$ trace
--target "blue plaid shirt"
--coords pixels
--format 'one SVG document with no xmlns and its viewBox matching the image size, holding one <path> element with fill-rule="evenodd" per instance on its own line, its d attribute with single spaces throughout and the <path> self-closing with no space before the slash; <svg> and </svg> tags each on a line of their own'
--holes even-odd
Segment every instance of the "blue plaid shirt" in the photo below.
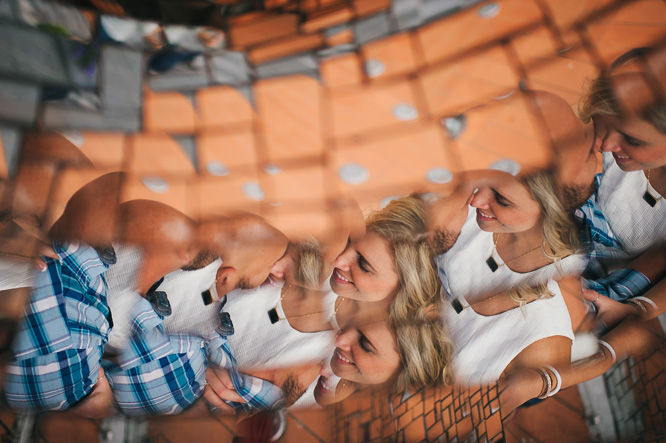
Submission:
<svg viewBox="0 0 666 443">
<path fill-rule="evenodd" d="M 227 369 L 238 393 L 247 403 L 229 403 L 238 411 L 266 410 L 278 407 L 283 400 L 282 390 L 270 382 L 238 372 L 236 362 L 224 336 L 214 332 L 208 337 L 204 338 L 188 335 L 166 335 L 162 324 L 163 319 L 156 314 L 148 301 L 137 295 L 137 302 L 132 312 L 133 330 L 130 341 L 120 356 L 117 365 L 105 361 L 105 369 L 118 405 L 122 412 L 129 415 L 164 414 L 176 414 L 190 406 L 202 396 L 206 381 L 206 371 L 208 363 Z"/>
<path fill-rule="evenodd" d="M 94 388 L 97 380 L 102 351 L 108 337 L 110 316 L 106 299 L 107 287 L 103 274 L 108 268 L 99 258 L 96 251 L 88 246 L 70 245 L 66 247 L 54 245 L 54 249 L 60 260 L 45 258 L 47 269 L 43 272 L 37 272 L 33 290 L 23 313 L 12 348 L 12 356 L 5 369 L 4 394 L 6 400 L 12 409 L 30 411 L 63 410 L 76 404 Z"/>
<path fill-rule="evenodd" d="M 610 263 L 627 260 L 627 256 L 613 232 L 598 204 L 595 192 L 582 207 L 576 210 L 575 215 L 583 227 L 582 237 L 590 249 L 590 258 L 588 266 L 583 275 L 587 287 L 615 300 L 620 301 L 641 295 L 649 289 L 651 284 L 648 278 L 639 271 L 625 268 L 609 273 L 607 268 Z M 602 174 L 597 174 L 595 179 L 597 190 L 599 186 Z"/>
</svg>

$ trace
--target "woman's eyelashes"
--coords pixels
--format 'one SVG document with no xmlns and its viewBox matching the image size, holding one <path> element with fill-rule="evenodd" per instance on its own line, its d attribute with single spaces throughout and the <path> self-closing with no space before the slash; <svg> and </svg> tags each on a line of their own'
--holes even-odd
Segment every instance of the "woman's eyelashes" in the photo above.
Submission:
<svg viewBox="0 0 666 443">
<path fill-rule="evenodd" d="M 367 267 L 362 256 L 359 254 L 358 256 L 357 263 L 360 270 L 365 273 L 370 273 L 370 271 Z"/>
<path fill-rule="evenodd" d="M 493 189 L 495 200 L 500 206 L 505 207 L 510 207 L 512 203 L 501 194 L 494 190 Z"/>
<path fill-rule="evenodd" d="M 636 147 L 643 146 L 644 142 L 638 139 L 632 137 L 624 133 L 620 132 L 626 143 L 631 146 Z"/>
<path fill-rule="evenodd" d="M 359 345 L 364 352 L 368 353 L 372 353 L 372 346 L 366 337 L 359 331 Z"/>
</svg>

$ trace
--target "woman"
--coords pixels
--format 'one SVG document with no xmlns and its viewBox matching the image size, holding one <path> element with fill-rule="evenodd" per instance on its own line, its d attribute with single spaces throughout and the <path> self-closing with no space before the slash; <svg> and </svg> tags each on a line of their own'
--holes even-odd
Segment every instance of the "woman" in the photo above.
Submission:
<svg viewBox="0 0 666 443">
<path fill-rule="evenodd" d="M 488 171 L 484 178 L 475 183 L 476 191 L 470 202 L 470 213 L 455 245 L 445 254 L 439 257 L 440 275 L 452 298 L 451 303 L 444 303 L 444 317 L 456 347 L 452 361 L 454 377 L 464 384 L 492 382 L 520 367 L 539 367 L 545 365 L 565 367 L 569 364 L 573 334 L 568 311 L 557 284 L 552 280 L 579 273 L 584 266 L 584 258 L 576 253 L 579 247 L 573 223 L 555 193 L 554 182 L 551 173 L 541 173 L 526 177 L 521 181 L 510 175 L 499 171 Z M 517 304 L 525 304 L 516 310 Z"/>
<path fill-rule="evenodd" d="M 436 319 L 428 321 L 413 321 L 409 323 L 395 324 L 385 320 L 364 323 L 343 328 L 337 338 L 335 350 L 323 374 L 318 379 L 314 391 L 315 400 L 322 407 L 342 400 L 355 392 L 360 391 L 370 386 L 386 386 L 391 390 L 399 392 L 405 389 L 415 391 L 427 386 L 432 386 L 446 381 L 450 376 L 448 363 L 452 348 L 451 343 L 442 323 Z"/>
<path fill-rule="evenodd" d="M 428 226 L 425 202 L 416 194 L 392 200 L 384 209 L 371 213 L 366 220 L 366 235 L 360 238 L 352 239 L 343 253 L 337 258 L 330 282 L 331 288 L 340 298 L 364 301 L 379 301 L 389 297 L 392 301 L 389 312 L 392 319 L 397 322 L 404 321 L 414 315 L 421 315 L 421 311 L 439 300 L 441 296 L 441 287 L 434 266 L 434 255 L 428 241 Z"/>
</svg>

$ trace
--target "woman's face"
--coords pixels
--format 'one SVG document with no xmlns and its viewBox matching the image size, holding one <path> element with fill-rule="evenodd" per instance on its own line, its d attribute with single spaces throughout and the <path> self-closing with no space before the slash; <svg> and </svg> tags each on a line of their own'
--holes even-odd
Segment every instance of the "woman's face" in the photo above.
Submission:
<svg viewBox="0 0 666 443">
<path fill-rule="evenodd" d="M 364 301 L 376 301 L 383 300 L 394 292 L 398 285 L 398 277 L 388 243 L 378 235 L 373 233 L 369 233 L 361 237 L 350 240 L 348 247 L 335 259 L 333 274 L 330 280 L 332 290 L 340 297 Z"/>
<path fill-rule="evenodd" d="M 495 171 L 486 178 L 478 183 L 478 187 L 471 201 L 470 205 L 476 209 L 476 220 L 481 229 L 488 232 L 508 233 L 526 231 L 536 226 L 541 221 L 541 209 L 539 205 L 532 197 L 526 186 L 510 174 L 499 171 Z"/>
<path fill-rule="evenodd" d="M 330 363 L 333 373 L 342 379 L 361 384 L 381 384 L 386 382 L 396 375 L 401 365 L 400 357 L 396 348 L 396 339 L 387 321 L 383 320 L 377 322 L 348 326 L 341 330 L 336 341 L 336 348 Z"/>
<path fill-rule="evenodd" d="M 644 170 L 666 166 L 666 134 L 661 133 L 653 125 L 633 114 L 629 114 L 621 117 L 594 116 L 602 141 L 601 150 L 605 152 L 611 152 L 619 168 L 626 172 Z"/>
</svg>

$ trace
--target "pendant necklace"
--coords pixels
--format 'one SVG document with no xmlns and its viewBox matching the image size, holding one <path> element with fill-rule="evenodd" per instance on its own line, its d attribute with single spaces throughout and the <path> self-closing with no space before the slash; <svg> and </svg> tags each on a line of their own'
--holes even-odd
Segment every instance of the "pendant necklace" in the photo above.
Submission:
<svg viewBox="0 0 666 443">
<path fill-rule="evenodd" d="M 305 314 L 291 317 L 287 317 L 281 318 L 278 313 L 277 308 L 281 303 L 284 298 L 290 287 L 291 286 L 287 286 L 279 301 L 274 307 L 267 311 L 268 316 L 271 323 L 272 324 L 278 323 L 279 321 L 286 320 L 290 320 L 309 317 L 312 316 L 325 313 L 325 311 L 320 311 L 308 314 Z M 334 311 L 333 316 L 335 316 L 340 308 L 345 299 L 342 297 L 339 305 Z"/>
<path fill-rule="evenodd" d="M 493 247 L 490 257 L 486 261 L 486 263 L 490 269 L 494 273 L 501 267 L 512 262 L 522 258 L 542 246 L 540 245 L 536 247 L 529 250 L 521 255 L 510 260 L 502 263 L 503 264 L 498 264 L 494 257 L 495 253 L 497 252 L 496 247 L 498 243 L 500 237 L 500 233 L 498 233 L 495 241 Z"/>
<path fill-rule="evenodd" d="M 650 170 L 647 170 L 646 177 L 647 178 L 646 189 L 645 193 L 643 195 L 643 200 L 651 206 L 649 207 L 654 207 L 658 202 L 658 201 L 662 199 L 662 196 L 656 197 L 651 193 L 649 189 L 650 181 Z"/>
</svg>

